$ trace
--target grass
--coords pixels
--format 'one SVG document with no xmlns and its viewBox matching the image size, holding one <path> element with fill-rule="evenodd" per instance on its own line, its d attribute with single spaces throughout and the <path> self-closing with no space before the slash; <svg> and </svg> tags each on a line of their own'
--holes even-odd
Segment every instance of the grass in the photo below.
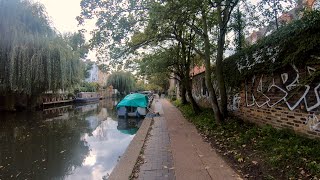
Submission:
<svg viewBox="0 0 320 180">
<path fill-rule="evenodd" d="M 238 167 L 242 168 L 244 174 L 252 174 L 253 178 L 252 179 L 256 178 L 252 169 L 252 161 L 255 164 L 258 158 L 259 167 L 262 172 L 262 179 L 272 179 L 273 177 L 288 179 L 309 179 L 317 177 L 320 177 L 320 143 L 319 139 L 312 139 L 296 134 L 292 131 L 286 129 L 282 130 L 276 129 L 268 125 L 261 127 L 241 120 L 234 117 L 228 119 L 223 125 L 219 126 L 215 123 L 213 112 L 209 109 L 205 109 L 199 114 L 193 113 L 191 105 L 182 105 L 179 100 L 173 101 L 173 103 L 181 110 L 185 117 L 195 125 L 204 138 L 211 142 L 222 154 L 229 158 L 231 162 L 236 162 Z"/>
</svg>

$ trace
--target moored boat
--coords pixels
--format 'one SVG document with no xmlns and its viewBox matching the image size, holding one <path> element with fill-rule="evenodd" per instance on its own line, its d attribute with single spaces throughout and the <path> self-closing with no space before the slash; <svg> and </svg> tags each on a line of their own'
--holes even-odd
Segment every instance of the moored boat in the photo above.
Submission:
<svg viewBox="0 0 320 180">
<path fill-rule="evenodd" d="M 117 112 L 119 118 L 119 116 L 128 117 L 137 117 L 144 116 L 147 114 L 148 102 L 148 97 L 142 94 L 138 93 L 128 94 L 123 100 L 121 100 L 117 106 Z"/>
<path fill-rule="evenodd" d="M 76 98 L 72 101 L 75 103 L 83 103 L 94 102 L 99 101 L 100 97 L 100 95 L 98 93 L 94 92 L 82 92 L 78 93 Z"/>
</svg>

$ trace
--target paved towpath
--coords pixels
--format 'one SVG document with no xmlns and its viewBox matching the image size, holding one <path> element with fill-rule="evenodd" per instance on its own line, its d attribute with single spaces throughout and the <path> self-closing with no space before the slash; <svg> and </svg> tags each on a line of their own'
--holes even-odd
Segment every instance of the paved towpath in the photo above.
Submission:
<svg viewBox="0 0 320 180">
<path fill-rule="evenodd" d="M 167 179 L 175 179 L 174 174 L 173 165 L 173 161 L 170 144 L 169 135 L 165 118 L 164 120 L 163 114 L 162 105 L 158 99 L 155 99 L 154 107 L 154 111 L 158 112 L 160 115 L 160 117 L 154 117 L 154 123 L 150 132 L 150 134 L 146 142 L 146 146 L 144 152 L 144 159 L 145 163 L 140 166 L 139 179 L 147 180 L 160 179 L 158 180 Z"/>
<path fill-rule="evenodd" d="M 196 128 L 184 118 L 180 111 L 168 101 L 164 99 L 155 99 L 155 111 L 160 112 L 160 117 L 154 118 L 154 123 L 152 127 L 151 134 L 146 142 L 145 152 L 144 150 L 145 163 L 140 166 L 139 179 L 158 180 L 166 179 L 189 180 L 208 180 L 212 179 L 217 180 L 226 180 L 241 179 L 228 164 L 225 163 L 222 159 L 208 143 L 204 142 L 201 136 L 197 132 Z"/>
</svg>

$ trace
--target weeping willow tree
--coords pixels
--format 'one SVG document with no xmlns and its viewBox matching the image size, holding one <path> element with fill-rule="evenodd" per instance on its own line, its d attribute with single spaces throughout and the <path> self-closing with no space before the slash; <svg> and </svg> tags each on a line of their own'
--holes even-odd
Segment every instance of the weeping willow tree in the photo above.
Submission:
<svg viewBox="0 0 320 180">
<path fill-rule="evenodd" d="M 107 85 L 109 86 L 112 85 L 114 89 L 117 89 L 120 93 L 124 94 L 128 94 L 130 91 L 134 90 L 135 86 L 135 80 L 133 76 L 130 72 L 124 72 L 120 71 L 118 72 L 113 72 L 109 77 L 107 81 Z"/>
<path fill-rule="evenodd" d="M 37 97 L 42 93 L 49 90 L 67 89 L 78 83 L 83 76 L 82 63 L 80 60 L 81 53 L 70 45 L 71 38 L 67 38 L 57 34 L 54 29 L 50 26 L 50 22 L 46 13 L 44 6 L 38 3 L 33 3 L 27 0 L 0 0 L 0 91 L 5 97 L 5 106 L 7 110 L 14 110 L 16 96 L 26 96 L 28 106 L 34 106 Z"/>
</svg>

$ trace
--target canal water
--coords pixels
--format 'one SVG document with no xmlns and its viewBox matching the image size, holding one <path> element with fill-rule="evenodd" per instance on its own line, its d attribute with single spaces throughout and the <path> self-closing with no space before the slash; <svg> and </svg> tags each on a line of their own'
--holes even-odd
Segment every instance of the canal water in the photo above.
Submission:
<svg viewBox="0 0 320 180">
<path fill-rule="evenodd" d="M 140 120 L 131 119 L 131 120 L 116 119 L 115 105 L 117 102 L 109 100 L 103 100 L 96 104 L 90 104 L 82 106 L 68 106 L 49 109 L 42 112 L 26 113 L 14 113 L 16 114 L 4 113 L 0 114 L 0 180 L 15 179 L 34 179 L 44 180 L 51 179 L 56 180 L 60 179 L 71 180 L 87 180 L 106 179 L 113 169 L 131 141 L 141 124 Z"/>
</svg>

